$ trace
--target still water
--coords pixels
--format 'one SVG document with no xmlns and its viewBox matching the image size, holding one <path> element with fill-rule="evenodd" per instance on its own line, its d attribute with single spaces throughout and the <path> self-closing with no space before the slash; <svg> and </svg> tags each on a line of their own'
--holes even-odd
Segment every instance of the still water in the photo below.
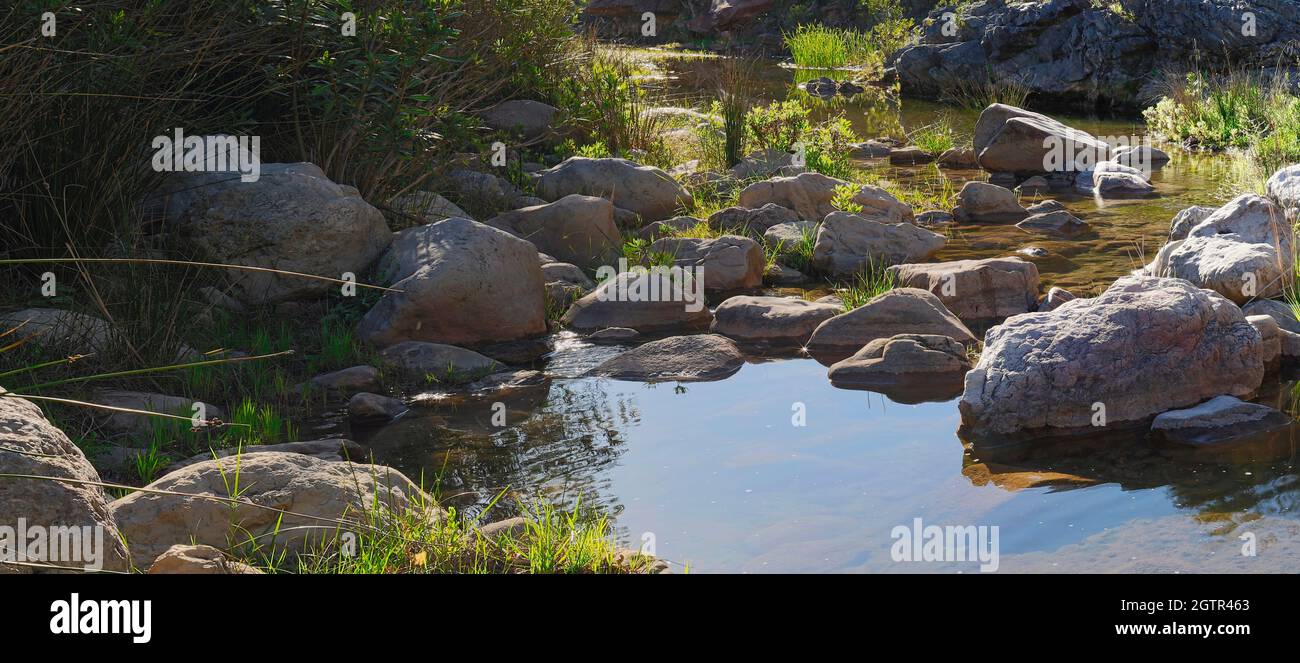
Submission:
<svg viewBox="0 0 1300 663">
<path fill-rule="evenodd" d="M 692 572 L 979 572 L 978 562 L 896 562 L 890 557 L 896 526 L 997 526 L 1000 571 L 1097 572 L 1296 571 L 1299 487 L 1294 435 L 1251 442 L 1208 457 L 1158 449 L 1133 436 L 1036 446 L 1032 451 L 974 449 L 956 436 L 959 420 L 956 402 L 903 405 L 871 392 L 832 388 L 824 366 L 810 359 L 755 360 L 727 380 L 709 383 L 647 384 L 584 378 L 579 375 L 622 348 L 592 345 L 564 332 L 543 366 L 548 383 L 488 400 L 417 393 L 411 413 L 385 428 L 350 431 L 359 442 L 370 445 L 378 461 L 433 482 L 458 506 L 475 512 L 501 493 L 522 501 L 541 499 L 608 516 L 621 542 L 636 547 L 652 540 L 656 554 Z M 1219 204 L 1235 195 L 1229 160 L 1167 148 L 1174 159 L 1153 177 L 1159 197 L 1107 202 L 1073 194 L 1051 193 L 1094 228 L 1085 236 L 1064 241 L 1032 235 L 1008 225 L 957 226 L 939 259 L 1005 256 L 1029 245 L 1045 248 L 1048 256 L 1036 259 L 1044 281 L 1089 296 L 1138 265 L 1162 245 L 1172 215 L 1190 204 Z M 977 113 L 906 100 L 892 103 L 865 95 L 859 100 L 835 102 L 864 136 L 897 135 L 947 113 L 966 137 Z M 667 91 L 686 102 L 708 95 L 711 60 L 666 60 L 659 64 Z M 1138 120 L 1058 116 L 1064 122 L 1102 137 L 1142 133 Z M 791 88 L 791 72 L 774 65 L 760 69 L 760 95 L 778 98 Z M 867 163 L 890 177 L 934 186 L 934 169 L 898 169 Z M 1268 385 L 1260 400 L 1295 413 L 1288 383 Z M 507 428 L 491 426 L 494 400 L 507 404 Z M 955 187 L 981 172 L 945 172 Z M 323 422 L 320 432 L 346 427 L 341 418 Z M 510 515 L 509 507 L 495 506 L 489 520 Z M 1242 554 L 1254 542 L 1256 555 Z"/>
</svg>

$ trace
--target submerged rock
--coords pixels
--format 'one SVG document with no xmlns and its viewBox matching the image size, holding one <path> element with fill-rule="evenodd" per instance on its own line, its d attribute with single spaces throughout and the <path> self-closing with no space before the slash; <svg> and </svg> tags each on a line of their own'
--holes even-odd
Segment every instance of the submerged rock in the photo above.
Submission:
<svg viewBox="0 0 1300 663">
<path fill-rule="evenodd" d="M 713 334 L 687 336 L 675 336 L 647 343 L 604 362 L 589 372 L 591 376 L 637 381 L 703 381 L 724 379 L 737 372 L 744 363 L 744 356 L 729 338 Z"/>
<path fill-rule="evenodd" d="M 381 352 L 381 358 L 385 363 L 410 377 L 421 378 L 428 376 L 446 377 L 482 375 L 504 367 L 495 360 L 474 351 L 450 345 L 417 341 L 408 341 L 388 347 Z"/>
<path fill-rule="evenodd" d="M 1021 229 L 1061 235 L 1071 237 L 1087 232 L 1091 228 L 1088 224 L 1067 211 L 1062 210 L 1032 215 L 1015 225 Z"/>
<path fill-rule="evenodd" d="M 1068 301 L 1053 311 L 1014 316 L 988 332 L 978 365 L 967 375 L 960 407 L 964 434 L 979 439 L 1085 433 L 1136 426 L 1166 410 L 1193 405 L 1216 395 L 1248 396 L 1258 388 L 1264 375 L 1259 333 L 1246 321 L 1240 309 L 1222 296 L 1177 279 L 1132 276 L 1119 279 L 1099 297 Z"/>
<path fill-rule="evenodd" d="M 964 346 L 948 336 L 916 334 L 901 334 L 890 337 L 873 340 L 851 357 L 835 363 L 829 368 L 828 377 L 834 386 L 842 388 L 858 388 L 881 392 L 897 402 L 908 403 L 951 400 L 961 394 L 963 376 L 972 367 Z"/>
</svg>

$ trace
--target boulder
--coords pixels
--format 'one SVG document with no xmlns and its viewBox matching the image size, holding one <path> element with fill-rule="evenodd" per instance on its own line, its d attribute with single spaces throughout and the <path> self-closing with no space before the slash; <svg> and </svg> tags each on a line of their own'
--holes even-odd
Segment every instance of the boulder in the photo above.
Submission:
<svg viewBox="0 0 1300 663">
<path fill-rule="evenodd" d="M 796 286 L 809 282 L 809 277 L 796 269 L 777 263 L 772 263 L 765 268 L 763 278 L 765 284 L 773 286 Z"/>
<path fill-rule="evenodd" d="M 779 253 L 790 253 L 798 246 L 803 243 L 806 234 L 815 239 L 819 223 L 808 221 L 794 221 L 796 222 L 778 224 L 771 227 L 763 234 L 764 242 L 769 246 L 775 248 L 779 247 Z"/>
<path fill-rule="evenodd" d="M 1036 437 L 1106 431 L 1145 425 L 1155 414 L 1192 405 L 1217 395 L 1247 396 L 1258 388 L 1264 375 L 1259 334 L 1245 319 L 1240 309 L 1221 296 L 1177 279 L 1131 276 L 1119 279 L 1099 297 L 1069 301 L 1050 312 L 1014 316 L 988 332 L 978 365 L 967 375 L 960 408 L 965 436 L 980 439 Z"/>
<path fill-rule="evenodd" d="M 637 341 L 641 335 L 634 329 L 622 327 L 608 327 L 591 333 L 587 336 L 587 340 L 594 343 L 607 344 L 614 344 L 629 343 Z"/>
<path fill-rule="evenodd" d="M 95 399 L 96 403 L 113 407 L 170 415 L 190 417 L 199 412 L 203 412 L 203 418 L 209 420 L 225 420 L 225 413 L 217 406 L 183 397 L 144 392 L 121 390 L 107 390 L 99 393 Z M 103 428 L 111 432 L 144 437 L 150 437 L 156 425 L 173 423 L 173 421 L 160 417 L 107 410 L 94 410 Z"/>
<path fill-rule="evenodd" d="M 1280 366 L 1282 351 L 1281 329 L 1272 317 L 1265 315 L 1252 315 L 1246 314 L 1246 320 L 1259 334 L 1261 338 L 1261 359 L 1265 367 L 1266 372 L 1273 372 Z"/>
<path fill-rule="evenodd" d="M 1213 289 L 1238 303 L 1280 295 L 1293 281 L 1294 231 L 1284 218 L 1280 208 L 1266 198 L 1245 193 L 1218 209 L 1188 231 L 1186 239 L 1171 241 L 1161 248 L 1153 262 L 1143 270 L 1147 274 L 1182 278 L 1202 287 Z"/>
<path fill-rule="evenodd" d="M 567 196 L 555 202 L 506 212 L 490 220 L 487 224 L 532 242 L 539 251 L 547 253 L 558 260 L 590 269 L 611 264 L 619 257 L 623 240 L 614 220 L 614 206 L 606 199 L 575 194 Z"/>
<path fill-rule="evenodd" d="M 812 259 L 813 268 L 828 274 L 838 276 L 852 276 L 874 265 L 890 264 L 928 259 L 946 244 L 944 236 L 905 222 L 889 224 L 845 212 L 834 212 L 826 216 L 818 231 Z"/>
<path fill-rule="evenodd" d="M 901 334 L 886 338 L 875 339 L 851 357 L 835 363 L 829 368 L 828 376 L 833 385 L 840 388 L 866 389 L 884 393 L 896 402 L 909 403 L 950 400 L 961 394 L 963 376 L 972 367 L 964 346 L 948 336 L 916 334 Z"/>
<path fill-rule="evenodd" d="M 1165 412 L 1155 417 L 1150 432 L 1153 439 L 1164 442 L 1194 446 L 1229 443 L 1236 440 L 1290 427 L 1292 420 L 1288 415 L 1268 406 L 1246 402 L 1228 395 L 1220 395 L 1193 407 Z"/>
<path fill-rule="evenodd" d="M 1199 224 L 1215 212 L 1218 208 L 1203 206 L 1191 206 L 1180 211 L 1172 218 L 1169 235 L 1169 241 L 1185 239 L 1192 228 Z"/>
<path fill-rule="evenodd" d="M 196 260 L 297 272 L 339 279 L 346 273 L 361 274 L 384 250 L 393 238 L 380 211 L 364 201 L 354 188 L 332 182 L 312 163 L 262 164 L 260 178 L 250 183 L 221 172 L 179 173 L 167 181 L 164 206 L 166 218 Z M 264 272 L 225 270 L 232 283 L 231 294 L 244 303 L 257 305 L 318 297 L 339 287 L 336 283 Z"/>
<path fill-rule="evenodd" d="M 889 156 L 892 150 L 890 146 L 879 141 L 873 140 L 849 145 L 849 156 L 853 159 L 862 160 L 885 157 Z"/>
<path fill-rule="evenodd" d="M 0 315 L 0 333 L 4 333 L 5 344 L 21 341 L 36 347 L 42 347 L 71 354 L 89 354 L 111 350 L 123 340 L 108 322 L 91 315 L 51 308 L 29 308 Z"/>
<path fill-rule="evenodd" d="M 945 307 L 965 324 L 980 327 L 994 324 L 1010 316 L 1035 310 L 1038 301 L 1039 277 L 1037 267 L 1031 262 L 1013 257 L 975 260 L 964 260 L 936 263 L 902 264 L 887 269 L 899 286 L 926 290 L 938 297 Z"/>
<path fill-rule="evenodd" d="M 219 550 L 210 546 L 177 544 L 170 547 L 152 563 L 148 570 L 149 574 L 230 575 L 254 575 L 263 574 L 261 570 L 244 563 L 233 560 Z"/>
<path fill-rule="evenodd" d="M 637 381 L 703 381 L 724 379 L 737 372 L 744 363 L 744 356 L 730 339 L 714 334 L 675 336 L 647 343 L 604 362 L 589 372 L 591 376 Z"/>
<path fill-rule="evenodd" d="M 367 450 L 355 442 L 341 438 L 331 438 L 318 440 L 292 442 L 264 445 L 250 445 L 239 447 L 229 447 L 217 449 L 210 448 L 205 452 L 171 463 L 161 471 L 165 475 L 190 465 L 238 454 L 245 455 L 255 453 L 275 452 L 292 453 L 309 456 L 325 461 L 338 462 L 349 460 L 364 460 L 367 456 Z"/>
<path fill-rule="evenodd" d="M 393 288 L 401 292 L 389 292 L 362 318 L 357 329 L 358 337 L 369 343 L 383 347 L 409 340 L 463 344 L 488 343 L 536 336 L 546 332 L 544 281 L 535 246 L 524 239 L 467 219 L 450 219 L 401 231 L 379 263 Z"/>
<path fill-rule="evenodd" d="M 1248 316 L 1266 315 L 1272 318 L 1280 328 L 1290 332 L 1300 334 L 1300 322 L 1295 311 L 1288 303 L 1276 300 L 1261 299 L 1253 301 L 1242 306 L 1243 313 Z"/>
<path fill-rule="evenodd" d="M 1069 127 L 1045 115 L 1002 104 L 992 104 L 982 112 L 974 130 L 974 147 L 980 167 L 988 171 L 1033 175 L 1041 173 L 1083 171 L 1109 156 L 1109 148 L 1106 143 L 1085 132 Z"/>
<path fill-rule="evenodd" d="M 999 222 L 1023 219 L 1026 215 L 1025 209 L 1018 203 L 1015 193 L 1009 189 L 992 184 L 976 181 L 969 181 L 964 184 L 957 197 L 959 208 L 966 219 L 977 222 Z"/>
<path fill-rule="evenodd" d="M 905 166 L 926 164 L 934 161 L 936 156 L 916 146 L 909 146 L 890 151 L 889 160 L 892 165 L 901 165 Z"/>
<path fill-rule="evenodd" d="M 1091 170 L 1080 172 L 1076 178 L 1076 189 L 1083 193 L 1093 194 L 1105 198 L 1145 195 L 1154 192 L 1154 188 L 1148 180 L 1146 175 L 1137 169 L 1126 166 L 1113 161 L 1105 161 L 1098 164 Z"/>
<path fill-rule="evenodd" d="M 813 356 L 824 363 L 833 363 L 851 355 L 875 339 L 892 337 L 899 334 L 922 334 L 947 336 L 963 344 L 972 345 L 978 340 L 965 325 L 945 307 L 941 300 L 928 291 L 914 288 L 896 288 L 880 295 L 858 308 L 826 320 L 815 329 L 806 347 Z"/>
<path fill-rule="evenodd" d="M 727 235 L 712 239 L 684 238 L 665 238 L 655 241 L 651 246 L 651 252 L 661 252 L 673 256 L 674 265 L 695 270 L 707 291 L 730 291 L 752 289 L 761 286 L 765 260 L 761 247 L 753 239 L 732 235 Z"/>
<path fill-rule="evenodd" d="M 399 196 L 391 201 L 390 206 L 399 213 L 411 216 L 419 219 L 421 223 L 434 223 L 449 218 L 472 218 L 468 213 L 439 194 L 425 191 L 418 191 Z"/>
<path fill-rule="evenodd" d="M 819 173 L 804 173 L 793 177 L 778 177 L 751 184 L 741 191 L 739 198 L 739 205 L 744 208 L 757 209 L 769 204 L 775 204 L 795 211 L 801 219 L 817 222 L 835 209 L 832 203 L 836 188 L 846 183 Z"/>
<path fill-rule="evenodd" d="M 1045 312 L 1054 310 L 1066 302 L 1076 299 L 1075 295 L 1067 290 L 1057 287 L 1052 287 L 1044 297 L 1037 307 L 1038 312 Z"/>
<path fill-rule="evenodd" d="M 0 473 L 72 480 L 85 483 L 61 483 L 49 480 L 0 477 L 0 526 L 16 533 L 21 527 L 72 527 L 68 540 L 81 543 L 72 550 L 23 550 L 21 558 L 14 549 L 0 555 L 0 574 L 28 574 L 46 571 L 32 566 L 3 563 L 9 561 L 92 570 L 127 571 L 131 568 L 128 553 L 119 536 L 119 528 L 108 506 L 108 496 L 98 484 L 101 478 L 82 452 L 64 433 L 49 422 L 35 404 L 0 391 Z M 103 548 L 95 549 L 101 540 Z"/>
<path fill-rule="evenodd" d="M 648 241 L 653 241 L 662 237 L 673 237 L 698 225 L 703 222 L 697 218 L 686 216 L 678 216 L 665 220 L 652 222 L 640 229 L 637 233 L 639 237 Z"/>
<path fill-rule="evenodd" d="M 515 132 L 529 139 L 541 137 L 549 133 L 556 119 L 558 109 L 548 104 L 532 100 L 509 100 L 498 104 L 482 112 L 480 116 L 488 127 L 498 130 Z"/>
<path fill-rule="evenodd" d="M 1071 237 L 1087 232 L 1091 228 L 1088 224 L 1067 211 L 1062 210 L 1032 215 L 1015 225 L 1019 228 L 1029 231 L 1045 233 Z"/>
<path fill-rule="evenodd" d="M 379 371 L 375 367 L 367 365 L 359 365 L 316 376 L 311 379 L 311 384 L 316 387 L 328 390 L 344 392 L 369 391 L 377 390 L 380 385 Z"/>
<path fill-rule="evenodd" d="M 763 296 L 735 296 L 724 301 L 716 307 L 710 332 L 728 337 L 739 343 L 749 345 L 786 346 L 801 347 L 811 336 L 813 332 L 822 322 L 842 313 L 842 308 L 836 305 L 812 303 L 801 299 Z"/>
<path fill-rule="evenodd" d="M 730 207 L 715 213 L 708 218 L 709 226 L 725 232 L 761 236 L 769 229 L 776 225 L 799 222 L 799 217 L 794 211 L 773 203 L 769 203 L 757 209 L 748 209 L 741 207 Z"/>
<path fill-rule="evenodd" d="M 1271 199 L 1284 210 L 1294 210 L 1300 207 L 1300 163 L 1279 169 L 1266 181 L 1266 192 Z"/>
<path fill-rule="evenodd" d="M 617 158 L 592 159 L 581 157 L 572 157 L 559 165 L 541 173 L 536 184 L 537 193 L 545 199 L 555 201 L 569 195 L 576 194 L 606 198 L 618 207 L 637 214 L 646 222 L 671 218 L 678 209 L 689 208 L 693 205 L 692 196 L 677 181 L 660 169 Z"/>
<path fill-rule="evenodd" d="M 737 181 L 778 176 L 791 176 L 806 172 L 806 167 L 796 164 L 795 159 L 796 155 L 782 150 L 771 149 L 765 152 L 759 152 L 748 155 L 729 170 L 730 177 Z"/>
<path fill-rule="evenodd" d="M 361 392 L 352 396 L 347 405 L 348 417 L 355 422 L 368 423 L 386 422 L 396 418 L 409 410 L 401 400 L 373 393 Z"/>
<path fill-rule="evenodd" d="M 946 150 L 938 157 L 937 162 L 940 167 L 954 169 L 975 169 L 979 167 L 975 152 L 971 149 L 963 148 L 951 148 Z"/>
<path fill-rule="evenodd" d="M 1132 146 L 1115 149 L 1110 158 L 1120 164 L 1140 170 L 1147 178 L 1152 170 L 1161 168 L 1170 160 L 1170 156 L 1162 150 L 1148 145 Z"/>
<path fill-rule="evenodd" d="M 448 173 L 447 184 L 456 194 L 459 201 L 466 205 L 472 205 L 476 208 L 498 211 L 512 209 L 528 205 L 517 205 L 516 202 L 526 197 L 521 190 L 508 180 L 494 174 L 466 169 L 458 169 Z"/>
<path fill-rule="evenodd" d="M 712 315 L 705 304 L 702 285 L 704 281 L 662 271 L 633 271 L 621 273 L 597 286 L 595 290 L 573 304 L 560 320 L 562 324 L 576 331 L 589 332 L 611 327 L 624 327 L 634 329 L 643 334 L 704 329 L 712 322 Z"/>
<path fill-rule="evenodd" d="M 407 341 L 385 348 L 381 353 L 381 357 L 384 362 L 409 377 L 436 376 L 440 378 L 462 377 L 482 375 L 504 367 L 495 360 L 471 350 L 444 344 L 415 341 Z"/>
<path fill-rule="evenodd" d="M 543 275 L 548 285 L 559 282 L 576 286 L 584 291 L 592 289 L 595 285 L 582 269 L 573 264 L 561 262 L 550 262 L 542 265 Z"/>
<path fill-rule="evenodd" d="M 108 505 L 130 547 L 134 559 L 149 564 L 175 544 L 208 545 L 225 551 L 245 548 L 254 537 L 260 550 L 296 553 L 312 548 L 336 546 L 339 533 L 364 524 L 377 508 L 401 512 L 416 508 L 420 518 L 442 517 L 431 498 L 399 471 L 384 466 L 325 461 L 300 454 L 268 452 L 209 460 L 174 471 L 145 487 L 155 492 L 134 492 Z M 238 472 L 238 499 L 232 499 L 233 481 Z"/>
</svg>

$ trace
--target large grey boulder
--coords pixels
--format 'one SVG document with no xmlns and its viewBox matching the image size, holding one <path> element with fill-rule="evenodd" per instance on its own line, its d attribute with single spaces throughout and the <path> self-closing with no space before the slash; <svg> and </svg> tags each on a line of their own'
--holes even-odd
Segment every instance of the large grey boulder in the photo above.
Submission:
<svg viewBox="0 0 1300 663">
<path fill-rule="evenodd" d="M 975 127 L 974 147 L 980 167 L 991 172 L 1025 175 L 1042 173 L 1086 171 L 1109 155 L 1109 148 L 1106 143 L 1085 132 L 1067 126 L 1047 116 L 1004 104 L 992 104 L 983 111 Z"/>
<path fill-rule="evenodd" d="M 761 296 L 735 296 L 724 301 L 716 307 L 710 332 L 731 338 L 740 343 L 749 345 L 786 346 L 803 346 L 820 323 L 842 313 L 842 308 L 834 305 L 815 303 L 793 298 Z"/>
<path fill-rule="evenodd" d="M 813 268 L 828 274 L 838 276 L 852 276 L 873 265 L 877 266 L 928 259 L 946 244 L 945 236 L 918 227 L 908 222 L 888 223 L 838 210 L 826 216 L 818 231 L 812 259 Z"/>
<path fill-rule="evenodd" d="M 1280 208 L 1269 199 L 1251 194 L 1244 194 L 1227 203 L 1190 229 L 1185 239 L 1172 241 L 1161 248 L 1153 262 L 1144 269 L 1147 274 L 1182 278 L 1202 287 L 1210 288 L 1239 303 L 1244 303 L 1252 299 L 1277 296 L 1292 284 L 1294 277 L 1294 231 Z"/>
<path fill-rule="evenodd" d="M 607 199 L 574 194 L 551 203 L 523 208 L 503 213 L 492 219 L 487 224 L 532 242 L 539 251 L 549 254 L 559 261 L 590 269 L 612 264 L 620 255 L 622 239 L 614 220 L 614 206 Z"/>
<path fill-rule="evenodd" d="M 401 292 L 389 292 L 362 318 L 357 329 L 359 337 L 371 344 L 384 346 L 411 340 L 470 345 L 538 336 L 546 332 L 545 287 L 536 247 L 528 241 L 468 219 L 450 219 L 401 231 L 379 264 L 390 285 Z"/>
<path fill-rule="evenodd" d="M 642 334 L 706 329 L 713 318 L 704 301 L 703 284 L 707 277 L 701 281 L 678 272 L 674 277 L 671 273 L 648 271 L 632 271 L 620 273 L 597 286 L 595 290 L 573 303 L 561 319 L 563 325 L 580 332 L 592 332 L 611 327 L 620 327 L 633 329 Z"/>
<path fill-rule="evenodd" d="M 693 204 L 692 196 L 677 181 L 660 169 L 617 158 L 592 159 L 581 157 L 573 157 L 541 173 L 536 184 L 537 193 L 547 200 L 556 201 L 568 195 L 577 194 L 606 198 L 618 207 L 639 215 L 644 222 L 663 220 L 672 217 L 679 208 L 690 208 Z"/>
<path fill-rule="evenodd" d="M 19 521 L 33 533 L 38 528 L 71 528 L 67 530 L 48 529 L 50 535 L 60 534 L 60 540 L 76 544 L 73 548 L 56 551 L 47 546 L 43 549 L 7 550 L 0 558 L 0 575 L 38 573 L 46 571 L 32 566 L 3 563 L 9 561 L 92 570 L 127 571 L 131 567 L 127 551 L 120 538 L 118 526 L 108 506 L 108 496 L 98 484 L 100 477 L 83 453 L 63 432 L 50 423 L 36 405 L 0 390 L 0 473 L 48 478 L 44 479 L 0 477 L 0 528 L 6 528 L 11 534 L 21 529 Z M 46 479 L 69 479 L 80 483 L 62 483 Z"/>
<path fill-rule="evenodd" d="M 744 356 L 730 339 L 713 334 L 675 336 L 647 343 L 604 362 L 590 371 L 588 375 L 635 381 L 702 381 L 723 379 L 737 372 L 744 363 Z"/>
<path fill-rule="evenodd" d="M 1264 375 L 1259 333 L 1246 321 L 1240 309 L 1222 296 L 1177 279 L 1132 276 L 1119 279 L 1099 297 L 1067 301 L 1051 312 L 1015 315 L 987 333 L 983 352 L 976 367 L 967 374 L 960 408 L 965 435 L 981 439 L 1085 433 L 1143 425 L 1160 412 L 1193 405 L 1216 395 L 1248 396 L 1258 388 Z"/>
<path fill-rule="evenodd" d="M 970 330 L 930 292 L 914 288 L 896 288 L 880 295 L 858 308 L 826 320 L 815 329 L 807 345 L 809 352 L 822 363 L 833 363 L 851 355 L 872 341 L 881 338 L 889 338 L 899 334 L 923 334 L 947 336 L 965 345 L 973 345 L 977 340 Z"/>
<path fill-rule="evenodd" d="M 1034 310 L 1038 302 L 1039 274 L 1034 263 L 1013 257 L 976 260 L 963 260 L 935 263 L 906 264 L 890 267 L 888 271 L 900 286 L 926 290 L 938 297 L 948 309 L 967 325 L 984 326 L 996 323 L 1010 316 Z"/>
<path fill-rule="evenodd" d="M 340 279 L 346 273 L 361 274 L 393 239 L 381 212 L 362 199 L 355 188 L 331 182 L 317 166 L 309 163 L 263 164 L 258 181 L 244 182 L 228 173 L 185 173 L 168 180 L 164 204 L 166 216 L 197 260 L 275 269 Z M 229 292 L 244 303 L 261 304 L 316 297 L 340 286 L 336 283 L 258 272 L 227 270 L 234 287 Z"/>
<path fill-rule="evenodd" d="M 394 198 L 389 204 L 396 212 L 416 218 L 422 223 L 434 223 L 449 218 L 473 218 L 468 213 L 439 194 L 426 191 L 416 191 Z"/>
<path fill-rule="evenodd" d="M 765 262 L 762 248 L 752 239 L 734 235 L 725 235 L 721 237 L 709 239 L 672 237 L 657 240 L 651 246 L 651 251 L 664 253 L 673 257 L 673 264 L 680 267 L 694 269 L 708 291 L 731 291 L 752 289 L 761 286 Z"/>
<path fill-rule="evenodd" d="M 176 544 L 200 544 L 229 552 L 256 544 L 262 549 L 296 553 L 315 547 L 336 548 L 342 533 L 363 525 L 377 513 L 414 511 L 420 517 L 432 519 L 442 517 L 429 496 L 399 471 L 385 466 L 326 461 L 298 453 L 264 452 L 210 460 L 179 469 L 146 486 L 154 492 L 134 492 L 109 504 L 109 508 L 130 546 L 132 557 L 146 565 Z"/>
</svg>

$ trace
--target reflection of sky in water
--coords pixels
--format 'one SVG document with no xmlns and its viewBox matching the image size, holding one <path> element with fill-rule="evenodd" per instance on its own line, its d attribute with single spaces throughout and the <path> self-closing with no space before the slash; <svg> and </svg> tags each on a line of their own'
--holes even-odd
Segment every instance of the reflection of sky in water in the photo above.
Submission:
<svg viewBox="0 0 1300 663">
<path fill-rule="evenodd" d="M 488 425 L 490 402 L 419 408 L 370 440 L 380 461 L 427 476 L 443 466 L 445 493 L 467 492 L 480 505 L 508 485 L 517 497 L 537 496 L 570 504 L 580 493 L 583 505 L 611 516 L 624 543 L 640 542 L 643 532 L 653 532 L 659 555 L 700 571 L 971 571 L 968 565 L 898 564 L 889 559 L 890 529 L 920 516 L 927 525 L 999 525 L 1003 571 L 1203 568 L 1206 545 L 1235 551 L 1240 527 L 1282 530 L 1293 524 L 1296 478 L 1286 461 L 1240 465 L 1203 465 L 1165 457 L 1142 445 L 1115 451 L 1041 459 L 1008 466 L 965 451 L 955 432 L 960 420 L 954 403 L 899 405 L 870 392 L 839 390 L 827 383 L 824 367 L 809 359 L 750 364 L 724 382 L 656 385 L 591 379 L 555 380 L 537 396 L 510 401 L 512 429 L 494 435 Z M 790 424 L 795 400 L 807 405 L 807 427 Z M 1271 569 L 1284 560 L 1265 549 L 1258 562 Z M 1153 546 L 1140 545 L 1150 527 Z M 1266 516 L 1252 522 L 1251 510 Z"/>
</svg>

